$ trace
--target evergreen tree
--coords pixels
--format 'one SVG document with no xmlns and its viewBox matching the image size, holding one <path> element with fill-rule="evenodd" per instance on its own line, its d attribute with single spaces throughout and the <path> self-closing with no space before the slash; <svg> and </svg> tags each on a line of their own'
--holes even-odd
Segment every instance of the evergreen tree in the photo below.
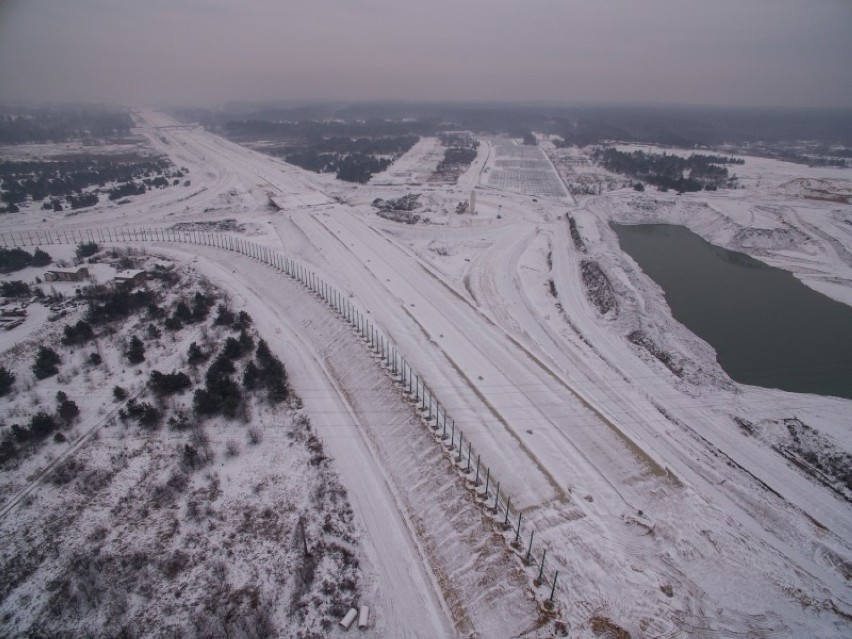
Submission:
<svg viewBox="0 0 852 639">
<path fill-rule="evenodd" d="M 235 330 L 248 328 L 252 323 L 252 318 L 248 313 L 244 311 L 240 311 L 235 322 L 233 327 Z"/>
<path fill-rule="evenodd" d="M 138 336 L 133 336 L 125 354 L 129 362 L 133 364 L 138 364 L 145 360 L 145 346 Z"/>
<path fill-rule="evenodd" d="M 15 380 L 15 375 L 4 366 L 0 366 L 0 397 L 5 396 L 10 391 Z"/>
<path fill-rule="evenodd" d="M 243 386 L 249 390 L 253 390 L 258 384 L 260 377 L 260 371 L 257 366 L 253 361 L 249 361 L 244 371 L 243 378 Z"/>
<path fill-rule="evenodd" d="M 233 324 L 235 319 L 233 312 L 224 304 L 220 304 L 217 309 L 217 315 L 214 321 L 214 325 L 221 325 L 225 326 Z"/>
<path fill-rule="evenodd" d="M 66 325 L 64 328 L 64 335 L 61 342 L 66 345 L 79 344 L 83 344 L 94 337 L 93 329 L 89 323 L 83 320 L 79 320 L 74 326 Z"/>
<path fill-rule="evenodd" d="M 32 369 L 35 376 L 40 380 L 49 377 L 58 373 L 58 364 L 62 361 L 57 353 L 50 348 L 43 345 L 39 347 Z"/>
<path fill-rule="evenodd" d="M 252 338 L 245 329 L 242 329 L 238 339 L 242 352 L 247 352 L 251 351 L 254 347 L 254 342 Z"/>
<path fill-rule="evenodd" d="M 58 427 L 53 417 L 42 411 L 31 417 L 29 429 L 33 436 L 39 438 L 44 438 L 51 434 Z"/>
<path fill-rule="evenodd" d="M 66 422 L 66 424 L 71 422 L 80 412 L 78 405 L 73 400 L 65 399 L 59 405 L 58 410 L 58 414 L 62 420 Z"/>
<path fill-rule="evenodd" d="M 41 248 L 36 248 L 33 255 L 32 261 L 32 265 L 41 267 L 50 264 L 52 260 L 51 256 L 46 252 L 40 249 Z"/>
<path fill-rule="evenodd" d="M 265 340 L 259 339 L 256 350 L 256 357 L 261 367 L 266 367 L 273 358 L 272 354 Z"/>
<path fill-rule="evenodd" d="M 193 314 L 190 309 L 188 305 L 181 299 L 176 306 L 173 316 L 174 317 L 182 322 L 187 324 L 192 323 L 193 319 Z"/>
<path fill-rule="evenodd" d="M 206 360 L 207 356 L 201 349 L 196 342 L 192 342 L 189 347 L 187 357 L 188 355 L 188 361 L 190 365 L 194 366 Z"/>
<path fill-rule="evenodd" d="M 4 297 L 20 297 L 29 296 L 31 291 L 30 286 L 26 283 L 20 280 L 8 280 L 10 281 L 5 281 L 0 284 L 0 294 Z"/>
<path fill-rule="evenodd" d="M 150 376 L 149 385 L 157 395 L 168 395 L 181 392 L 191 386 L 191 380 L 185 373 L 175 371 L 165 374 L 155 370 L 151 372 Z"/>
<path fill-rule="evenodd" d="M 75 252 L 77 258 L 82 259 L 89 257 L 97 253 L 100 248 L 98 244 L 92 240 L 88 242 L 82 242 L 77 245 Z"/>
<path fill-rule="evenodd" d="M 225 342 L 222 354 L 229 359 L 233 360 L 239 358 L 243 352 L 240 342 L 232 337 L 228 337 Z"/>
</svg>

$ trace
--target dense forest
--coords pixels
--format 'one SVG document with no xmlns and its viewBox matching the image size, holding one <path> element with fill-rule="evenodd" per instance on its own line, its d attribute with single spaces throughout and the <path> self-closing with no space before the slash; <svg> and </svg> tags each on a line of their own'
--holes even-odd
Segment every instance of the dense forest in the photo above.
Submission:
<svg viewBox="0 0 852 639">
<path fill-rule="evenodd" d="M 337 179 L 359 183 L 366 183 L 373 175 L 386 169 L 394 159 L 406 152 L 420 139 L 414 135 L 404 136 L 387 136 L 372 138 L 351 138 L 340 136 L 320 139 L 308 144 L 299 145 L 280 153 L 287 162 L 308 170 L 321 173 L 335 173 Z"/>
<path fill-rule="evenodd" d="M 443 158 L 436 168 L 432 180 L 438 182 L 455 183 L 460 175 L 465 171 L 476 158 L 478 153 L 479 142 L 467 132 L 454 132 L 443 132 L 439 136 L 445 149 Z"/>
<path fill-rule="evenodd" d="M 642 151 L 622 152 L 612 148 L 601 148 L 594 152 L 594 159 L 609 171 L 632 177 L 657 186 L 662 190 L 672 189 L 681 192 L 705 190 L 716 190 L 719 186 L 730 185 L 731 181 L 726 164 L 743 164 L 743 160 L 721 156 L 693 154 L 685 158 L 675 155 L 646 153 Z"/>
<path fill-rule="evenodd" d="M 44 266 L 52 262 L 51 256 L 37 247 L 32 255 L 21 248 L 0 248 L 0 272 L 5 273 L 14 272 L 30 266 Z"/>
<path fill-rule="evenodd" d="M 327 140 L 341 139 L 354 140 L 368 138 L 394 138 L 427 135 L 433 133 L 434 127 L 430 122 L 360 121 L 351 122 L 335 121 L 273 121 L 258 119 L 230 120 L 221 121 L 216 119 L 208 118 L 203 122 L 206 127 L 237 141 L 254 141 L 259 140 L 300 142 L 312 146 Z"/>
<path fill-rule="evenodd" d="M 477 155 L 477 145 L 472 146 L 460 147 L 450 147 L 445 150 L 443 158 L 436 169 L 436 173 L 441 174 L 455 173 L 460 174 L 474 161 Z"/>
<path fill-rule="evenodd" d="M 127 112 L 90 107 L 24 108 L 0 107 L 0 144 L 50 143 L 67 142 L 73 140 L 102 140 L 128 135 L 135 123 Z"/>
<path fill-rule="evenodd" d="M 555 136 L 567 144 L 596 144 L 608 140 L 693 147 L 754 142 L 773 142 L 809 140 L 852 146 L 852 109 L 834 109 L 724 108 L 720 107 L 665 106 L 565 105 L 383 102 L 343 104 L 327 103 L 280 105 L 231 105 L 223 110 L 183 112 L 185 116 L 211 127 L 231 126 L 235 135 L 238 131 L 251 132 L 253 139 L 277 139 L 273 133 L 284 133 L 283 137 L 325 137 L 345 135 L 350 137 L 405 134 L 434 135 L 443 130 L 470 130 L 478 133 L 504 134 L 519 138 L 529 131 Z"/>
<path fill-rule="evenodd" d="M 116 199 L 130 195 L 144 193 L 146 188 L 161 188 L 178 182 L 186 173 L 186 169 L 176 169 L 166 158 L 135 155 L 115 156 L 83 156 L 57 160 L 27 161 L 0 161 L 0 199 L 13 213 L 18 205 L 30 199 L 35 202 L 45 201 L 44 208 L 63 209 L 61 198 L 66 198 L 66 204 L 73 209 L 96 204 L 98 200 L 97 194 L 83 191 L 92 187 L 98 187 L 109 194 L 110 199 Z M 107 184 L 116 184 L 111 188 L 107 188 Z"/>
<path fill-rule="evenodd" d="M 312 114 L 311 110 L 284 111 L 268 109 L 250 113 L 251 117 L 236 119 L 227 114 L 195 113 L 206 127 L 238 142 L 263 141 L 281 143 L 273 147 L 265 147 L 264 151 L 283 157 L 287 162 L 308 170 L 321 173 L 334 173 L 338 179 L 358 183 L 367 183 L 373 174 L 385 170 L 393 160 L 406 152 L 418 141 L 421 134 L 432 132 L 432 124 L 425 122 L 371 120 L 353 121 L 305 119 L 293 120 L 287 118 Z"/>
<path fill-rule="evenodd" d="M 339 153 L 318 153 L 314 148 L 284 155 L 287 162 L 308 170 L 320 173 L 335 173 L 337 179 L 358 183 L 367 183 L 373 174 L 383 171 L 393 162 L 387 158 L 377 158 L 371 155 L 360 153 L 343 154 Z"/>
<path fill-rule="evenodd" d="M 371 155 L 390 155 L 397 156 L 401 155 L 411 148 L 419 140 L 419 136 L 407 135 L 405 136 L 366 138 L 331 137 L 316 141 L 311 145 L 314 150 L 321 153 L 325 152 L 342 153 L 357 153 Z"/>
</svg>

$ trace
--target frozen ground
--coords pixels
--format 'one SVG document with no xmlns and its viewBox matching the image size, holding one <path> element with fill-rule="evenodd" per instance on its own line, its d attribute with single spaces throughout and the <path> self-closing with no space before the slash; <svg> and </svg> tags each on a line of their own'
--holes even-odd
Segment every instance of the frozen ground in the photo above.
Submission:
<svg viewBox="0 0 852 639">
<path fill-rule="evenodd" d="M 389 186 L 349 186 L 309 174 L 196 129 L 174 128 L 165 116 L 145 112 L 142 129 L 157 148 L 191 170 L 192 192 L 151 194 L 119 209 L 107 205 L 74 217 L 51 213 L 45 221 L 21 214 L 4 217 L 4 230 L 38 229 L 45 224 L 83 229 L 113 225 L 160 225 L 237 218 L 253 239 L 297 258 L 370 311 L 473 442 L 536 534 L 535 553 L 547 549 L 548 567 L 558 569 L 557 608 L 573 637 L 591 637 L 621 627 L 634 636 L 695 637 L 848 636 L 852 621 L 852 511 L 847 501 L 773 449 L 794 417 L 818 433 L 822 444 L 850 453 L 849 401 L 735 385 L 718 367 L 712 349 L 673 320 L 661 292 L 618 247 L 609 221 L 682 223 L 712 242 L 742 251 L 793 272 L 810 286 L 852 304 L 852 211 L 848 205 L 802 198 L 783 185 L 798 177 L 829 179 L 840 189 L 848 188 L 852 173 L 749 158 L 737 169 L 745 189 L 681 196 L 620 190 L 574 202 L 564 192 L 553 197 L 522 184 L 496 184 L 488 177 L 500 157 L 487 142 L 458 186 L 423 189 L 436 201 L 461 201 L 479 181 L 476 216 L 455 214 L 451 207 L 435 207 L 429 224 L 402 225 L 379 218 L 368 202 L 389 195 Z M 281 356 L 299 359 L 311 373 L 299 383 L 314 424 L 323 428 L 362 527 L 376 589 L 377 625 L 411 636 L 506 636 L 501 629 L 534 627 L 537 615 L 533 592 L 541 602 L 549 594 L 531 585 L 534 569 L 517 579 L 520 563 L 494 555 L 491 579 L 504 585 L 486 598 L 468 566 L 489 523 L 452 523 L 468 496 L 446 476 L 426 477 L 427 485 L 444 486 L 439 500 L 426 503 L 406 489 L 404 479 L 432 466 L 429 449 L 404 435 L 410 407 L 386 389 L 331 325 L 317 332 L 325 314 L 278 284 L 266 267 L 208 249 L 198 250 L 198 265 L 261 312 L 270 331 L 280 328 L 291 345 Z M 580 274 L 581 261 L 594 259 L 611 282 L 619 309 L 601 318 L 588 299 Z M 625 337 L 637 328 L 686 366 L 680 377 Z M 537 162 L 526 185 L 562 184 L 549 162 Z M 269 192 L 292 198 L 280 213 L 267 208 Z M 570 213 L 587 250 L 582 254 L 572 240 L 565 215 Z M 354 446 L 329 434 L 343 427 L 365 445 Z M 337 199 L 317 205 L 318 193 Z"/>
</svg>

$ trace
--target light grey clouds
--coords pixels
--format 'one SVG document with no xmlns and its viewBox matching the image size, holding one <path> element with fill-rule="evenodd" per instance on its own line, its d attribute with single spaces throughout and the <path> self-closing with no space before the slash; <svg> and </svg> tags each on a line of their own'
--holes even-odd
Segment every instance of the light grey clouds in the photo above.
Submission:
<svg viewBox="0 0 852 639">
<path fill-rule="evenodd" d="M 852 3 L 847 0 L 528 0 L 432 0 L 426 3 L 401 0 L 9 0 L 0 4 L 0 98 L 81 99 L 132 102 L 218 102 L 231 100 L 338 98 L 465 99 L 661 102 L 795 106 L 852 106 Z"/>
</svg>

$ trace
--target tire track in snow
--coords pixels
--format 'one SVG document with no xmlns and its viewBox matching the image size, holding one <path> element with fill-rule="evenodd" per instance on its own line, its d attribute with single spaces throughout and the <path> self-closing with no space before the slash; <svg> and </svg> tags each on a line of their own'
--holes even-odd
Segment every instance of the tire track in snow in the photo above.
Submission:
<svg viewBox="0 0 852 639">
<path fill-rule="evenodd" d="M 378 235 L 384 241 L 405 253 L 415 261 L 425 273 L 482 318 L 491 326 L 499 331 L 518 348 L 537 366 L 555 382 L 561 386 L 614 432 L 633 453 L 638 459 L 647 465 L 652 474 L 670 481 L 675 485 L 680 485 L 679 480 L 669 468 L 663 466 L 652 457 L 648 453 L 620 428 L 583 394 L 575 388 L 557 371 L 535 354 L 523 343 L 486 313 L 483 308 L 472 303 L 447 282 L 427 264 L 401 244 L 393 241 L 374 227 L 359 220 L 355 223 L 361 223 Z M 317 220 L 332 236 L 337 237 L 325 224 Z M 382 258 L 389 267 L 394 268 L 383 256 Z M 346 249 L 353 253 L 342 241 L 337 238 Z M 474 290 L 470 293 L 474 297 Z"/>
<path fill-rule="evenodd" d="M 516 433 L 505 416 L 486 398 L 469 377 L 462 370 L 456 359 L 451 356 L 448 351 L 438 344 L 415 314 L 411 313 L 402 300 L 396 297 L 392 292 L 388 291 L 400 303 L 400 307 L 407 316 L 412 319 L 426 339 L 440 352 L 443 357 L 461 377 L 471 392 L 483 403 L 486 408 L 504 428 L 506 433 L 513 439 L 532 465 L 537 469 L 549 486 L 554 495 L 548 501 L 555 499 L 560 502 L 564 502 L 568 500 L 567 494 L 553 475 Z M 316 222 L 349 253 L 357 258 L 354 251 L 335 233 L 322 221 L 314 217 Z M 483 359 L 488 359 L 487 354 L 475 344 L 470 345 Z M 379 253 L 373 253 L 374 257 L 391 267 L 390 263 Z M 456 291 L 449 287 L 450 292 L 467 304 L 467 300 Z M 409 284 L 413 291 L 416 287 L 399 273 L 396 274 Z M 370 268 L 366 267 L 377 281 L 381 280 Z M 385 331 L 393 338 L 392 330 L 385 326 Z M 395 337 L 394 342 L 399 343 L 399 339 Z M 438 280 L 442 285 L 447 286 L 444 282 Z"/>
</svg>

